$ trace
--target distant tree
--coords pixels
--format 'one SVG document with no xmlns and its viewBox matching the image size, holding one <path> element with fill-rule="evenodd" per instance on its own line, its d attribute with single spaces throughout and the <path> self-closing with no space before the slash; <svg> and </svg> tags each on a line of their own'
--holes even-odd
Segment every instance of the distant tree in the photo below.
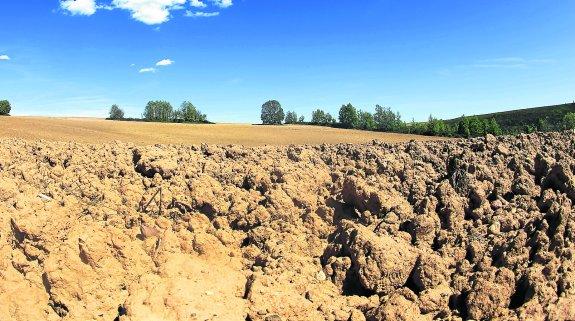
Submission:
<svg viewBox="0 0 575 321">
<path fill-rule="evenodd" d="M 401 121 L 401 116 L 399 112 L 396 112 L 396 118 L 394 127 L 391 131 L 405 133 L 407 130 L 407 123 L 402 120 Z"/>
<path fill-rule="evenodd" d="M 301 115 L 298 120 L 298 123 L 304 123 L 305 121 L 305 117 L 302 115 Z"/>
<path fill-rule="evenodd" d="M 339 111 L 339 121 L 343 127 L 348 128 L 357 128 L 359 124 L 359 119 L 357 111 L 355 107 L 350 103 L 346 104 L 348 105 L 342 105 L 342 106 Z"/>
<path fill-rule="evenodd" d="M 329 113 L 326 113 L 325 116 L 325 125 L 327 126 L 331 126 L 335 124 L 336 123 L 336 119 Z"/>
<path fill-rule="evenodd" d="M 109 119 L 114 120 L 120 120 L 124 118 L 124 112 L 118 105 L 114 104 L 113 104 L 110 109 L 109 115 Z"/>
<path fill-rule="evenodd" d="M 411 134 L 426 135 L 428 134 L 428 127 L 429 127 L 428 123 L 424 122 L 416 122 L 413 118 L 411 122 L 409 125 L 406 125 L 406 131 Z"/>
<path fill-rule="evenodd" d="M 285 120 L 285 124 L 294 124 L 298 122 L 298 117 L 295 111 L 290 111 L 286 113 Z"/>
<path fill-rule="evenodd" d="M 6 100 L 0 100 L 0 116 L 5 116 L 10 115 L 10 110 L 12 110 L 12 106 L 10 106 L 10 102 Z"/>
<path fill-rule="evenodd" d="M 174 118 L 178 118 L 185 122 L 190 123 L 203 123 L 207 122 L 207 118 L 205 114 L 201 113 L 192 103 L 188 101 L 184 101 L 181 105 L 179 110 L 175 112 Z"/>
<path fill-rule="evenodd" d="M 0 100 L 0 115 L 9 115 L 11 110 L 11 106 L 8 100 Z"/>
<path fill-rule="evenodd" d="M 284 119 L 284 112 L 279 102 L 275 100 L 270 100 L 262 105 L 261 115 L 261 119 L 263 124 L 281 124 Z"/>
<path fill-rule="evenodd" d="M 406 128 L 405 132 L 409 134 L 413 134 L 417 132 L 415 132 L 416 123 L 414 119 L 413 117 L 411 122 L 406 124 Z"/>
<path fill-rule="evenodd" d="M 311 123 L 313 124 L 325 126 L 330 126 L 334 124 L 335 123 L 335 119 L 331 116 L 332 115 L 322 110 L 318 109 L 312 112 L 312 118 Z"/>
<path fill-rule="evenodd" d="M 427 133 L 428 135 L 437 136 L 450 136 L 451 132 L 451 131 L 449 127 L 443 120 L 434 118 L 434 117 L 430 115 L 428 120 L 427 127 Z"/>
<path fill-rule="evenodd" d="M 476 137 L 485 135 L 485 128 L 484 123 L 479 117 L 475 116 L 470 116 L 472 117 L 468 117 L 469 122 L 469 126 L 470 136 L 472 137 Z"/>
<path fill-rule="evenodd" d="M 322 125 L 324 122 L 325 116 L 325 112 L 322 110 L 318 109 L 312 112 L 312 116 L 311 123 L 313 124 L 317 124 Z"/>
<path fill-rule="evenodd" d="M 533 133 L 537 131 L 537 127 L 533 124 L 526 124 L 528 125 L 524 125 L 521 132 L 524 133 Z"/>
<path fill-rule="evenodd" d="M 472 135 L 471 134 L 469 126 L 469 119 L 463 115 L 460 119 L 457 125 L 456 131 L 458 136 L 468 138 Z"/>
<path fill-rule="evenodd" d="M 389 132 L 395 132 L 400 131 L 406 126 L 401 119 L 399 112 L 395 113 L 388 107 L 383 107 L 377 104 L 375 108 L 374 119 L 375 123 L 378 130 Z"/>
<path fill-rule="evenodd" d="M 575 113 L 568 113 L 564 116 L 563 121 L 564 130 L 565 129 L 575 129 Z"/>
<path fill-rule="evenodd" d="M 174 120 L 174 111 L 170 103 L 166 101 L 149 101 L 146 106 L 144 111 L 143 118 L 148 121 L 167 122 Z"/>
<path fill-rule="evenodd" d="M 542 117 L 537 120 L 537 130 L 541 132 L 545 132 L 553 130 L 552 129 L 552 127 L 549 121 L 549 118 L 547 117 Z"/>
<path fill-rule="evenodd" d="M 358 124 L 358 128 L 365 130 L 375 130 L 376 128 L 376 124 L 374 118 L 374 117 L 371 113 L 364 111 L 358 111 L 358 119 L 359 117 Z"/>
<path fill-rule="evenodd" d="M 485 120 L 485 134 L 491 134 L 497 136 L 502 135 L 502 133 L 503 133 L 501 128 L 495 119 L 496 118 L 492 118 L 489 120 Z"/>
</svg>

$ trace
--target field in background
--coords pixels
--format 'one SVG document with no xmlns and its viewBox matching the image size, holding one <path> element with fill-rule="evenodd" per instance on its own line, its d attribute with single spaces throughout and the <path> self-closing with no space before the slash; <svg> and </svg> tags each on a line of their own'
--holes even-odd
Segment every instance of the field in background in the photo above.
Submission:
<svg viewBox="0 0 575 321">
<path fill-rule="evenodd" d="M 552 130 L 561 130 L 557 128 L 563 121 L 563 117 L 568 113 L 575 113 L 575 103 L 566 103 L 557 105 L 529 108 L 512 110 L 488 114 L 476 115 L 481 119 L 495 119 L 504 132 L 513 133 L 526 132 L 528 128 L 533 128 L 533 130 L 545 131 Z M 445 121 L 450 125 L 455 125 L 459 122 L 460 118 L 456 118 Z M 545 122 L 551 129 L 541 128 L 541 122 Z"/>
<path fill-rule="evenodd" d="M 411 140 L 437 140 L 437 137 L 431 137 L 402 134 L 363 131 L 311 126 L 286 125 L 282 126 L 264 126 L 241 124 L 221 124 L 199 125 L 163 123 L 129 122 L 119 122 L 88 118 L 12 117 L 0 117 L 0 138 L 12 137 L 35 140 L 42 139 L 57 141 L 68 141 L 92 143 L 102 143 L 117 140 L 125 142 L 131 142 L 139 145 L 160 144 L 237 144 L 249 146 L 336 143 L 365 143 L 375 139 L 387 142 L 403 142 Z"/>
</svg>

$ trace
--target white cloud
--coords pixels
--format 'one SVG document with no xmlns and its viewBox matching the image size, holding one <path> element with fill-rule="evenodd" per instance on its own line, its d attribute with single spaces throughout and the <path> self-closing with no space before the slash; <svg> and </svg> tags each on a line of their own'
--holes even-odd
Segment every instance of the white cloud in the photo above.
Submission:
<svg viewBox="0 0 575 321">
<path fill-rule="evenodd" d="M 171 10 L 175 10 L 182 9 L 184 4 L 186 3 L 186 0 L 113 0 L 113 5 L 118 8 L 128 10 L 132 13 L 132 17 L 137 20 L 149 25 L 161 24 L 169 20 Z"/>
<path fill-rule="evenodd" d="M 143 68 L 139 70 L 139 73 L 153 73 L 157 70 L 155 68 L 151 67 L 149 68 Z"/>
<path fill-rule="evenodd" d="M 213 4 L 221 8 L 227 8 L 233 5 L 233 1 L 231 0 L 212 0 Z"/>
<path fill-rule="evenodd" d="M 97 8 L 95 0 L 65 0 L 60 2 L 60 7 L 65 10 L 69 11 L 73 15 L 85 15 L 89 16 L 94 14 L 96 12 Z"/>
<path fill-rule="evenodd" d="M 130 11 L 133 19 L 149 25 L 157 25 L 169 21 L 173 10 L 182 10 L 188 8 L 209 8 L 207 7 L 227 8 L 233 6 L 233 0 L 100 0 L 96 3 L 97 0 L 60 0 L 60 7 L 73 15 L 92 15 L 99 10 L 109 10 L 120 9 Z M 193 17 L 211 17 L 219 15 L 219 12 L 190 11 L 186 11 L 186 16 Z"/>
<path fill-rule="evenodd" d="M 164 59 L 159 61 L 156 64 L 156 66 L 168 66 L 173 64 L 175 62 L 169 59 Z"/>
<path fill-rule="evenodd" d="M 10 57 L 7 55 L 0 55 L 0 61 L 5 61 L 10 60 Z"/>
<path fill-rule="evenodd" d="M 219 16 L 220 13 L 218 12 L 207 12 L 197 11 L 199 12 L 186 11 L 185 16 L 188 17 L 212 17 Z"/>
<path fill-rule="evenodd" d="M 201 0 L 190 0 L 190 4 L 192 7 L 199 8 L 204 8 L 208 6 Z"/>
</svg>

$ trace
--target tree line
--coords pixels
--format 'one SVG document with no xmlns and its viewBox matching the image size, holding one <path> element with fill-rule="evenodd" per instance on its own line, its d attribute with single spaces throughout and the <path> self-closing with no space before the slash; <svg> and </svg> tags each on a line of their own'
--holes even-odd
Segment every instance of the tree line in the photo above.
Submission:
<svg viewBox="0 0 575 321">
<path fill-rule="evenodd" d="M 351 103 L 345 104 L 340 107 L 337 121 L 330 113 L 319 109 L 313 110 L 311 122 L 305 122 L 302 115 L 299 119 L 294 111 L 285 114 L 279 102 L 275 100 L 270 100 L 262 105 L 261 119 L 263 124 L 280 125 L 285 119 L 285 124 L 293 124 L 297 123 L 363 130 L 378 131 L 449 137 L 463 137 L 468 138 L 482 136 L 488 134 L 496 135 L 509 134 L 515 134 L 516 132 L 507 131 L 500 126 L 495 118 L 481 118 L 477 116 L 462 116 L 454 120 L 448 121 L 436 118 L 430 115 L 427 122 L 403 121 L 399 112 L 393 112 L 390 107 L 375 106 L 374 112 L 357 109 Z M 546 131 L 570 129 L 575 129 L 575 113 L 567 113 L 559 124 L 553 125 L 541 118 L 536 126 L 525 128 L 520 132 Z"/>
<path fill-rule="evenodd" d="M 119 106 L 115 104 L 111 106 L 108 119 L 113 120 L 140 120 L 154 122 L 168 122 L 191 123 L 209 123 L 205 114 L 204 114 L 189 101 L 184 101 L 178 109 L 174 109 L 169 102 L 161 100 L 147 102 L 141 119 L 126 118 L 123 110 Z"/>
<path fill-rule="evenodd" d="M 280 103 L 276 100 L 270 100 L 262 105 L 261 118 L 263 124 L 306 124 L 364 130 L 453 137 L 475 137 L 487 134 L 499 135 L 506 134 L 529 133 L 537 131 L 554 131 L 570 129 L 575 129 L 575 113 L 569 111 L 561 118 L 550 121 L 548 117 L 540 117 L 536 123 L 510 128 L 502 128 L 494 118 L 487 118 L 476 116 L 462 116 L 456 119 L 447 121 L 430 116 L 426 122 L 407 122 L 402 119 L 400 113 L 392 111 L 389 107 L 376 106 L 373 112 L 358 109 L 350 103 L 340 106 L 337 120 L 331 114 L 320 109 L 312 111 L 311 120 L 307 123 L 304 116 L 292 111 L 285 113 Z M 169 102 L 161 100 L 147 102 L 141 118 L 125 118 L 125 112 L 116 104 L 111 106 L 108 119 L 115 120 L 139 120 L 157 122 L 209 123 L 205 115 L 189 101 L 185 101 L 175 110 Z M 9 115 L 12 107 L 8 100 L 0 100 L 0 115 Z"/>
</svg>

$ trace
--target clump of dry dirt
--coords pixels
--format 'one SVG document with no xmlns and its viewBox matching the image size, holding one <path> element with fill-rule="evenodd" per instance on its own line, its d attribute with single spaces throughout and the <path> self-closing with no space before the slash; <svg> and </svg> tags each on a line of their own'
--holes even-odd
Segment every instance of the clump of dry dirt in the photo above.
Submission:
<svg viewBox="0 0 575 321">
<path fill-rule="evenodd" d="M 0 152 L 0 304 L 0 319 L 19 320 L 344 320 L 571 320 L 575 319 L 575 159 L 575 134 L 567 132 L 427 143 L 339 145 L 245 148 L 234 146 L 137 146 L 121 143 L 101 145 L 3 140 Z"/>
</svg>

